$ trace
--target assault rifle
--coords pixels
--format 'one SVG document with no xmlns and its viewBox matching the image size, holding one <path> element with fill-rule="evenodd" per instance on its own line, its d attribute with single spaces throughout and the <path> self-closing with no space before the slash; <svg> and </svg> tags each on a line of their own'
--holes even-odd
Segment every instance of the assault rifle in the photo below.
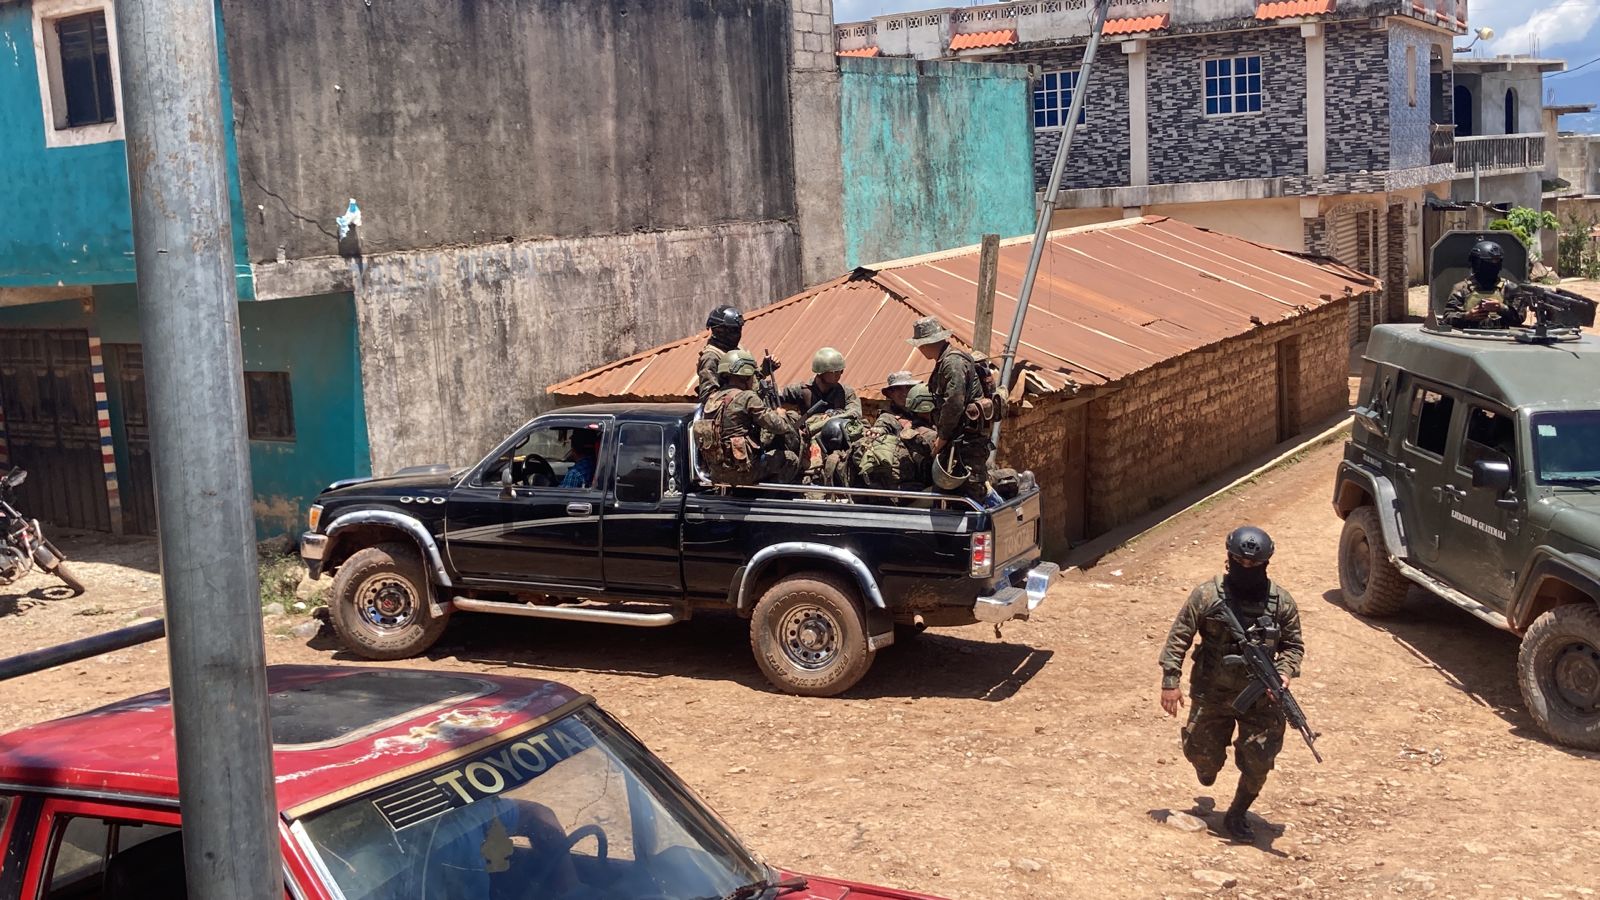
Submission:
<svg viewBox="0 0 1600 900">
<path fill-rule="evenodd" d="M 781 407 L 781 400 L 774 376 L 781 366 L 772 356 L 769 350 L 764 350 L 762 361 L 758 370 L 757 392 L 769 409 L 777 409 Z"/>
<path fill-rule="evenodd" d="M 1552 327 L 1560 329 L 1573 329 L 1595 326 L 1596 302 L 1575 293 L 1531 283 L 1519 283 L 1507 281 L 1504 292 L 1509 303 L 1523 312 L 1525 317 L 1529 311 L 1533 314 L 1535 322 L 1532 334 L 1527 337 L 1527 343 L 1547 343 L 1553 340 L 1549 332 Z"/>
<path fill-rule="evenodd" d="M 1323 761 L 1314 743 L 1317 736 L 1311 729 L 1304 713 L 1277 671 L 1272 654 L 1265 644 L 1274 643 L 1278 629 L 1270 616 L 1263 616 L 1247 633 L 1226 601 L 1219 604 L 1225 622 L 1239 643 L 1241 652 L 1237 657 L 1231 656 L 1224 660 L 1225 664 L 1238 660 L 1249 670 L 1251 682 L 1230 705 L 1241 714 L 1249 710 L 1265 693 L 1282 709 L 1289 724 L 1299 731 L 1319 764 Z"/>
</svg>

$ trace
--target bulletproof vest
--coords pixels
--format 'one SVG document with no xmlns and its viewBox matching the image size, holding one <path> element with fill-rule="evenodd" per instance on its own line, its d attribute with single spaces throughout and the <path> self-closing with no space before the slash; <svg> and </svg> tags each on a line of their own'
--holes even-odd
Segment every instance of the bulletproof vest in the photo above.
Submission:
<svg viewBox="0 0 1600 900">
<path fill-rule="evenodd" d="M 1280 603 L 1280 591 L 1275 583 L 1270 583 L 1266 597 L 1259 603 L 1244 602 L 1228 596 L 1225 580 L 1219 578 L 1216 583 L 1217 601 L 1230 605 L 1243 628 L 1248 632 L 1258 619 L 1264 616 L 1269 616 L 1275 619 Z M 1231 652 L 1236 652 L 1237 640 L 1230 635 L 1227 642 Z M 1268 650 L 1276 650 L 1274 645 Z"/>
<path fill-rule="evenodd" d="M 714 478 L 720 481 L 732 481 L 753 471 L 755 459 L 755 448 L 747 437 L 749 424 L 739 422 L 739 417 L 733 414 L 734 401 L 746 392 L 735 388 L 725 388 L 706 401 L 701 419 L 694 424 L 693 433 L 697 448 L 709 467 Z"/>
</svg>

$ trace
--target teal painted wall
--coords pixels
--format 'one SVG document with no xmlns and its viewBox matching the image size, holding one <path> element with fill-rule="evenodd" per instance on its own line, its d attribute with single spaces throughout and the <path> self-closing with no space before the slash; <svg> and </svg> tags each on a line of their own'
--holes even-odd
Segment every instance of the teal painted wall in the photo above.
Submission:
<svg viewBox="0 0 1600 900">
<path fill-rule="evenodd" d="M 323 487 L 337 479 L 371 474 L 353 297 L 349 293 L 240 305 L 240 323 L 245 369 L 289 372 L 296 442 L 250 441 L 258 539 L 265 539 L 302 531 L 307 506 Z M 71 301 L 0 308 L 0 328 L 97 328 L 104 343 L 140 343 L 136 289 L 131 284 L 96 287 L 92 316 L 80 302 Z M 121 410 L 114 403 L 111 411 L 119 472 L 128 473 L 127 449 L 120 430 Z"/>
<path fill-rule="evenodd" d="M 131 283 L 134 279 L 131 217 L 124 142 L 116 141 L 76 147 L 48 148 L 45 143 L 45 123 L 33 37 L 31 3 L 0 3 L 0 287 Z M 220 59 L 226 110 L 224 122 L 235 261 L 240 297 L 254 298 L 248 262 L 231 111 L 231 83 L 224 50 Z M 219 46 L 222 26 L 218 11 Z"/>
<path fill-rule="evenodd" d="M 1007 237 L 1031 233 L 1035 227 L 1030 86 L 1025 66 L 842 57 L 841 133 L 844 180 L 843 211 L 847 265 L 851 267 L 974 244 L 987 232 Z"/>
</svg>

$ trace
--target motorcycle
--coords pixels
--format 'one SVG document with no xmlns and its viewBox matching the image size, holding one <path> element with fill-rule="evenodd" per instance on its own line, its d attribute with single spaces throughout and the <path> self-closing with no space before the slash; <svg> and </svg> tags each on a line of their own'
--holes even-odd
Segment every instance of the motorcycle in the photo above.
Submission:
<svg viewBox="0 0 1600 900">
<path fill-rule="evenodd" d="M 35 519 L 27 519 L 15 507 L 13 502 L 16 488 L 24 482 L 28 473 L 20 467 L 12 469 L 0 478 L 0 533 L 4 533 L 0 546 L 0 586 L 8 585 L 28 574 L 35 566 L 58 577 L 77 595 L 84 593 L 85 587 L 66 566 L 64 554 L 44 536 L 39 522 Z"/>
</svg>

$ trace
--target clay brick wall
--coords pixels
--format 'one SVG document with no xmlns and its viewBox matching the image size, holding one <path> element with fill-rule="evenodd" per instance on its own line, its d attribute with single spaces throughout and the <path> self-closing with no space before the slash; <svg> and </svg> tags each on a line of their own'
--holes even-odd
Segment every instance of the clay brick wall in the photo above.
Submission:
<svg viewBox="0 0 1600 900">
<path fill-rule="evenodd" d="M 1041 489 L 1041 537 L 1046 558 L 1058 558 L 1065 554 L 1072 544 L 1085 538 L 1084 521 L 1084 469 L 1087 451 L 1086 417 L 1088 404 L 1045 401 L 1044 405 L 1030 409 L 1006 423 L 997 460 L 1000 465 L 1033 470 Z"/>
</svg>

